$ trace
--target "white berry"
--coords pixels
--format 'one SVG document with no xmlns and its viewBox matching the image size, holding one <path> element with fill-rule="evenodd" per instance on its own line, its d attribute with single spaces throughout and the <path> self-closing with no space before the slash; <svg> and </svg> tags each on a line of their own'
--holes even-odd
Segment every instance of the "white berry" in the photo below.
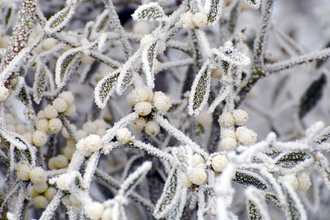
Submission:
<svg viewBox="0 0 330 220">
<path fill-rule="evenodd" d="M 100 203 L 96 202 L 92 202 L 92 203 L 87 206 L 86 206 L 85 210 L 85 214 L 92 220 L 98 220 L 102 217 L 104 209 L 104 206 Z"/>
<path fill-rule="evenodd" d="M 299 183 L 298 180 L 294 174 L 292 174 L 290 175 L 281 176 L 278 178 L 278 182 L 280 183 L 287 182 L 292 186 L 294 190 L 297 190 L 298 188 Z"/>
<path fill-rule="evenodd" d="M 67 102 L 63 99 L 61 98 L 57 98 L 53 101 L 52 105 L 56 108 L 57 111 L 61 113 L 65 111 L 66 111 L 66 110 L 68 106 Z"/>
<path fill-rule="evenodd" d="M 146 125 L 146 121 L 143 117 L 139 117 L 138 119 L 133 122 L 133 127 L 138 130 L 142 130 L 145 126 Z"/>
<path fill-rule="evenodd" d="M 297 177 L 298 183 L 298 187 L 297 189 L 301 191 L 306 191 L 310 188 L 311 184 L 311 181 L 309 175 L 305 173 L 302 173 L 301 175 Z"/>
<path fill-rule="evenodd" d="M 195 25 L 192 19 L 193 19 L 193 14 L 189 11 L 187 12 L 182 14 L 181 17 L 181 21 L 184 28 L 190 29 L 194 28 Z"/>
<path fill-rule="evenodd" d="M 150 135 L 155 135 L 159 133 L 160 129 L 159 125 L 155 122 L 153 121 L 149 121 L 148 123 L 147 121 L 145 128 L 145 132 Z"/>
<path fill-rule="evenodd" d="M 228 164 L 228 160 L 225 155 L 218 155 L 212 159 L 212 165 L 213 169 L 217 172 L 222 172 L 227 165 Z"/>
<path fill-rule="evenodd" d="M 28 165 L 24 164 L 22 164 L 18 166 L 17 171 L 16 173 L 18 178 L 24 181 L 28 180 L 29 178 L 30 173 L 31 169 Z"/>
<path fill-rule="evenodd" d="M 193 23 L 197 26 L 200 27 L 202 27 L 206 25 L 207 23 L 207 15 L 203 13 L 199 12 L 198 12 L 194 14 L 192 18 Z"/>
<path fill-rule="evenodd" d="M 192 185 L 192 183 L 189 178 L 187 174 L 183 173 L 182 176 L 181 175 L 183 185 L 187 188 L 190 188 Z"/>
<path fill-rule="evenodd" d="M 133 33 L 136 34 L 142 35 L 149 34 L 151 32 L 151 28 L 149 23 L 144 21 L 140 21 L 136 23 L 133 26 Z"/>
<path fill-rule="evenodd" d="M 37 185 L 40 184 L 45 183 L 47 179 L 47 176 L 44 170 L 40 167 L 37 167 L 33 169 L 30 172 L 30 179 L 32 183 Z"/>
<path fill-rule="evenodd" d="M 92 153 L 99 150 L 102 146 L 102 141 L 99 135 L 92 134 L 87 137 L 83 139 L 80 140 L 77 145 L 77 150 L 81 151 L 85 156 L 89 156 Z"/>
<path fill-rule="evenodd" d="M 52 118 L 54 119 L 50 119 L 48 123 L 48 132 L 54 134 L 58 133 L 62 128 L 62 123 L 60 119 L 58 118 Z"/>
<path fill-rule="evenodd" d="M 104 210 L 101 220 L 112 220 L 112 214 L 113 212 L 111 208 L 108 208 Z"/>
<path fill-rule="evenodd" d="M 221 137 L 222 139 L 227 138 L 231 138 L 237 140 L 237 137 L 235 131 L 234 131 L 230 129 L 221 129 Z"/>
<path fill-rule="evenodd" d="M 6 100 L 9 94 L 9 90 L 5 87 L 4 86 L 0 86 L 0 101 L 2 101 Z"/>
<path fill-rule="evenodd" d="M 244 126 L 240 126 L 242 127 L 238 127 L 236 131 L 236 135 L 238 139 L 238 141 L 244 145 L 249 145 L 254 144 L 257 140 L 257 133 L 249 129 Z"/>
<path fill-rule="evenodd" d="M 234 118 L 230 112 L 225 112 L 227 113 L 222 113 L 219 119 L 219 122 L 221 126 L 225 128 L 229 128 L 233 126 L 234 124 Z"/>
<path fill-rule="evenodd" d="M 220 142 L 220 150 L 227 150 L 225 151 L 235 150 L 237 145 L 237 141 L 235 139 L 231 138 L 227 137 L 229 138 L 223 138 Z"/>
<path fill-rule="evenodd" d="M 204 111 L 202 112 L 198 115 L 197 120 L 198 124 L 203 125 L 201 126 L 205 127 L 211 124 L 213 120 L 212 115 L 207 113 L 208 112 L 204 112 Z"/>
<path fill-rule="evenodd" d="M 57 96 L 60 98 L 64 99 L 67 103 L 69 105 L 73 103 L 74 101 L 74 97 L 71 91 L 66 91 L 61 93 Z"/>
<path fill-rule="evenodd" d="M 95 125 L 93 122 L 89 121 L 87 122 L 83 125 L 83 130 L 87 132 L 89 134 L 95 134 L 97 129 L 96 123 Z"/>
<path fill-rule="evenodd" d="M 200 164 L 204 164 L 205 162 L 204 158 L 200 155 L 198 154 L 194 154 L 193 157 L 193 163 L 196 165 Z"/>
<path fill-rule="evenodd" d="M 54 106 L 50 105 L 48 105 L 44 110 L 45 117 L 47 117 L 49 119 L 56 118 L 58 116 L 58 112 Z"/>
<path fill-rule="evenodd" d="M 76 111 L 76 107 L 75 104 L 69 104 L 65 112 L 64 111 L 64 115 L 68 116 L 72 116 Z"/>
<path fill-rule="evenodd" d="M 153 104 L 156 109 L 160 111 L 167 111 L 171 106 L 170 100 L 168 96 L 166 96 L 163 92 L 159 91 L 157 92 L 155 92 L 153 98 Z"/>
<path fill-rule="evenodd" d="M 48 201 L 51 201 L 54 197 L 56 195 L 57 191 L 54 187 L 50 187 L 45 191 L 44 196 Z"/>
<path fill-rule="evenodd" d="M 249 118 L 248 113 L 246 111 L 239 109 L 238 110 L 234 110 L 233 112 L 233 116 L 234 118 L 235 124 L 240 126 L 245 124 Z"/>
<path fill-rule="evenodd" d="M 204 169 L 195 167 L 190 175 L 188 175 L 189 178 L 192 183 L 196 185 L 200 185 L 204 183 L 207 179 L 207 174 L 205 170 Z"/>
<path fill-rule="evenodd" d="M 33 133 L 32 138 L 33 144 L 38 147 L 41 147 L 46 144 L 47 140 L 47 135 L 46 133 L 42 131 L 37 130 Z"/>
<path fill-rule="evenodd" d="M 34 202 L 36 207 L 41 208 L 47 208 L 45 207 L 49 204 L 48 203 L 47 199 L 43 196 L 38 196 L 34 198 L 33 197 L 33 202 Z"/>
<path fill-rule="evenodd" d="M 135 109 L 136 112 L 140 115 L 145 116 L 151 113 L 152 107 L 152 105 L 148 102 L 140 102 L 136 104 L 134 109 Z"/>
<path fill-rule="evenodd" d="M 131 139 L 131 132 L 126 128 L 122 128 L 118 130 L 117 133 L 116 138 L 120 143 L 125 144 Z"/>
</svg>

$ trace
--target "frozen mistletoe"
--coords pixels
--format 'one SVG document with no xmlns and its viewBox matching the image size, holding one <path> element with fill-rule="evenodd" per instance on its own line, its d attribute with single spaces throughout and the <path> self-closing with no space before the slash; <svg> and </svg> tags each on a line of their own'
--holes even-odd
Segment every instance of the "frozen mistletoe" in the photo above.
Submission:
<svg viewBox="0 0 330 220">
<path fill-rule="evenodd" d="M 292 2 L 268 0 L 229 0 L 137 1 L 125 0 L 81 1 L 77 0 L 57 1 L 18 0 L 10 1 L 0 0 L 0 176 L 0 218 L 13 220 L 24 219 L 85 219 L 96 220 L 161 219 L 175 220 L 184 219 L 252 219 L 319 219 L 329 216 L 330 168 L 329 162 L 330 106 L 326 99 L 329 94 L 328 78 L 329 74 L 329 22 L 324 14 L 329 13 L 328 4 L 317 1 L 296 6 Z M 315 32 L 318 27 L 321 31 L 317 34 L 303 38 L 310 32 Z"/>
</svg>

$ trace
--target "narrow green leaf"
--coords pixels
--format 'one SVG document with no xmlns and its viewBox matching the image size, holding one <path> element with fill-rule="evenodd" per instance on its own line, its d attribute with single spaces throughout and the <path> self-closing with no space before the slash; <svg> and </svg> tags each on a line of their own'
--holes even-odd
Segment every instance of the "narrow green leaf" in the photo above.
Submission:
<svg viewBox="0 0 330 220">
<path fill-rule="evenodd" d="M 276 165 L 286 166 L 291 165 L 296 165 L 312 157 L 308 154 L 303 152 L 291 152 L 289 153 L 284 153 L 279 155 L 276 159 Z"/>
<path fill-rule="evenodd" d="M 178 187 L 178 170 L 175 168 L 173 168 L 170 173 L 165 183 L 165 184 L 161 198 L 158 201 L 155 207 L 154 212 L 153 214 L 155 218 L 159 219 L 160 218 L 164 218 L 171 210 L 177 203 L 177 199 L 180 195 Z"/>
<path fill-rule="evenodd" d="M 208 15 L 208 24 L 211 26 L 215 25 L 219 20 L 221 15 L 223 4 L 223 0 L 212 0 L 211 3 L 210 11 Z"/>
<path fill-rule="evenodd" d="M 147 84 L 150 89 L 153 89 L 154 87 L 154 74 L 153 67 L 154 61 L 156 57 L 156 48 L 157 42 L 153 42 L 149 47 L 146 47 L 142 53 L 142 57 L 143 67 L 145 74 L 146 74 Z"/>
<path fill-rule="evenodd" d="M 304 94 L 301 98 L 300 100 L 299 111 L 299 118 L 302 119 L 310 110 L 314 108 L 321 98 L 322 97 L 323 89 L 326 84 L 327 81 L 326 76 L 325 74 L 322 74 L 320 78 L 311 83 L 311 84 Z"/>
<path fill-rule="evenodd" d="M 287 218 L 293 220 L 307 220 L 307 215 L 305 209 L 301 203 L 296 193 L 293 189 L 289 184 L 290 183 L 287 183 L 283 184 L 286 193 L 287 207 Z"/>
<path fill-rule="evenodd" d="M 204 107 L 207 102 L 209 96 L 211 83 L 211 71 L 207 63 L 205 63 L 197 75 L 195 79 L 191 89 L 191 93 L 189 99 L 188 111 L 190 115 L 198 115 L 199 113 Z"/>
<path fill-rule="evenodd" d="M 242 185 L 247 186 L 252 185 L 259 189 L 266 190 L 267 188 L 267 186 L 265 182 L 262 178 L 262 177 L 254 173 L 247 171 L 237 171 L 234 178 L 232 179 L 233 181 Z"/>
<path fill-rule="evenodd" d="M 45 30 L 48 32 L 55 32 L 61 30 L 66 24 L 74 13 L 74 7 L 70 6 L 64 8 L 60 11 L 53 15 L 47 22 L 45 26 Z"/>
<path fill-rule="evenodd" d="M 132 15 L 133 20 L 137 21 L 142 20 L 147 20 L 151 21 L 158 20 L 162 20 L 166 16 L 163 9 L 159 4 L 155 2 L 150 2 L 152 3 L 142 5 L 138 7 L 134 13 Z"/>
<path fill-rule="evenodd" d="M 33 86 L 34 94 L 33 93 L 35 103 L 40 104 L 43 94 L 47 85 L 48 79 L 46 73 L 45 66 L 44 68 L 43 64 L 39 64 L 36 71 L 35 78 Z"/>
<path fill-rule="evenodd" d="M 150 161 L 146 161 L 140 166 L 131 174 L 127 177 L 125 181 L 123 182 L 119 191 L 119 194 L 126 196 L 139 184 L 146 175 L 151 168 L 152 168 L 152 164 Z"/>
<path fill-rule="evenodd" d="M 98 106 L 99 108 L 103 108 L 106 106 L 107 102 L 112 94 L 115 88 L 119 75 L 119 70 L 116 70 L 103 78 L 103 79 L 99 81 L 94 91 L 94 94 L 95 102 Z"/>
<path fill-rule="evenodd" d="M 259 212 L 258 208 L 254 202 L 250 200 L 248 200 L 248 215 L 250 220 L 262 220 L 262 217 L 260 213 Z"/>
<path fill-rule="evenodd" d="M 58 87 L 60 87 L 64 85 L 65 83 L 65 81 L 68 77 L 68 72 L 74 60 L 82 53 L 81 49 L 77 48 L 73 49 L 71 49 L 62 54 L 58 59 L 56 63 L 55 75 L 55 81 Z"/>
</svg>

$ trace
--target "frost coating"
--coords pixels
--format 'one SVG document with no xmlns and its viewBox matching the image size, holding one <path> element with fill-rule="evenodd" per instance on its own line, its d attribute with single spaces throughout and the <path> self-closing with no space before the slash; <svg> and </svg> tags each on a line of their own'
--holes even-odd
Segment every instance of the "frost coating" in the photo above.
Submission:
<svg viewBox="0 0 330 220">
<path fill-rule="evenodd" d="M 162 92 L 155 92 L 153 96 L 153 104 L 156 109 L 160 111 L 167 111 L 171 106 L 170 99 Z"/>
<path fill-rule="evenodd" d="M 233 117 L 232 113 L 228 112 L 226 113 L 221 114 L 221 116 L 219 118 L 219 122 L 221 126 L 225 128 L 229 128 L 233 126 L 235 121 L 234 117 Z"/>
<path fill-rule="evenodd" d="M 4 86 L 0 86 L 0 101 L 3 101 L 7 99 L 5 98 L 7 98 L 9 94 L 9 90 L 5 87 Z"/>
<path fill-rule="evenodd" d="M 240 126 L 242 127 L 238 127 L 236 131 L 236 135 L 238 139 L 239 142 L 245 145 L 249 145 L 254 144 L 257 140 L 257 134 L 253 131 L 249 129 L 244 126 Z"/>
<path fill-rule="evenodd" d="M 227 165 L 228 164 L 228 160 L 226 156 L 224 155 L 217 155 L 216 157 L 212 158 L 212 168 L 217 172 L 222 172 Z"/>
<path fill-rule="evenodd" d="M 142 116 L 146 116 L 146 115 L 150 114 L 150 113 L 152 109 L 152 105 L 148 102 L 140 102 L 136 104 L 134 108 L 134 109 L 138 114 Z"/>
<path fill-rule="evenodd" d="M 117 133 L 116 138 L 120 143 L 125 144 L 130 140 L 131 136 L 131 132 L 126 128 L 122 128 L 118 130 Z"/>
<path fill-rule="evenodd" d="M 100 150 L 102 146 L 102 142 L 100 136 L 93 134 L 91 134 L 85 138 L 80 140 L 77 145 L 77 150 L 78 150 L 86 156 L 88 156 L 94 152 Z"/>
</svg>

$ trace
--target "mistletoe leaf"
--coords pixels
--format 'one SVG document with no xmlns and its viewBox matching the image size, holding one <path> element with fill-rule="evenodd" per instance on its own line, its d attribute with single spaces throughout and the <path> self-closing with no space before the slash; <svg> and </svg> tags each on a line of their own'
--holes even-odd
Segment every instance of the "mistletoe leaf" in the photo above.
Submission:
<svg viewBox="0 0 330 220">
<path fill-rule="evenodd" d="M 73 6 L 69 6 L 64 8 L 55 14 L 49 19 L 45 25 L 45 30 L 50 33 L 60 31 L 68 22 L 74 13 L 74 8 Z"/>
<path fill-rule="evenodd" d="M 62 54 L 58 59 L 56 63 L 55 76 L 55 80 L 56 84 L 58 87 L 62 87 L 65 83 L 65 81 L 68 77 L 68 72 L 73 62 L 82 52 L 80 48 L 73 48 L 75 49 L 71 49 Z"/>
<path fill-rule="evenodd" d="M 235 177 L 232 180 L 235 182 L 240 184 L 246 186 L 252 185 L 259 189 L 266 190 L 267 188 L 267 186 L 263 178 L 260 176 L 250 171 L 238 171 L 235 173 Z"/>
<path fill-rule="evenodd" d="M 140 166 L 131 174 L 126 178 L 124 182 L 123 182 L 119 191 L 119 194 L 126 196 L 139 184 L 151 168 L 152 167 L 152 163 L 150 161 L 146 161 Z"/>
<path fill-rule="evenodd" d="M 172 169 L 169 174 L 164 186 L 163 192 L 155 207 L 153 215 L 154 215 L 154 217 L 158 219 L 163 218 L 176 206 L 181 194 L 180 192 L 180 188 L 178 185 L 178 171 L 176 168 L 172 168 Z"/>
<path fill-rule="evenodd" d="M 222 12 L 223 2 L 225 1 L 221 0 L 212 0 L 210 9 L 207 20 L 208 20 L 208 25 L 213 26 L 219 21 Z"/>
<path fill-rule="evenodd" d="M 191 90 L 190 96 L 189 98 L 188 111 L 190 115 L 198 115 L 199 113 L 204 107 L 207 102 L 209 96 L 211 83 L 211 71 L 207 63 L 204 63 L 204 64 L 198 73 L 193 83 Z"/>
<path fill-rule="evenodd" d="M 94 91 L 94 94 L 95 102 L 99 108 L 103 108 L 106 106 L 107 102 L 112 94 L 115 88 L 115 86 L 118 80 L 119 74 L 119 70 L 117 70 L 113 72 L 104 77 L 103 79 L 99 81 Z"/>
<path fill-rule="evenodd" d="M 157 42 L 152 42 L 151 44 L 147 44 L 150 46 L 146 46 L 143 52 L 142 53 L 142 58 L 143 68 L 146 75 L 147 82 L 147 86 L 151 89 L 153 89 L 155 85 L 154 84 L 154 74 L 153 67 L 154 61 L 156 57 L 156 50 Z"/>
<path fill-rule="evenodd" d="M 163 9 L 159 4 L 155 2 L 150 2 L 152 3 L 142 5 L 138 7 L 134 13 L 132 15 L 133 20 L 137 21 L 142 20 L 154 21 L 159 20 L 163 20 L 166 16 Z"/>
<path fill-rule="evenodd" d="M 299 119 L 302 119 L 310 110 L 314 108 L 321 98 L 323 93 L 323 88 L 325 87 L 327 80 L 326 75 L 324 74 L 322 74 L 320 78 L 312 82 L 308 89 L 306 90 L 304 94 L 301 98 L 300 100 L 299 111 Z"/>
<path fill-rule="evenodd" d="M 47 85 L 48 79 L 46 72 L 46 68 L 43 64 L 39 63 L 36 70 L 35 78 L 33 86 L 33 88 L 34 94 L 33 92 L 34 101 L 35 103 L 40 104 L 42 97 Z"/>
</svg>

